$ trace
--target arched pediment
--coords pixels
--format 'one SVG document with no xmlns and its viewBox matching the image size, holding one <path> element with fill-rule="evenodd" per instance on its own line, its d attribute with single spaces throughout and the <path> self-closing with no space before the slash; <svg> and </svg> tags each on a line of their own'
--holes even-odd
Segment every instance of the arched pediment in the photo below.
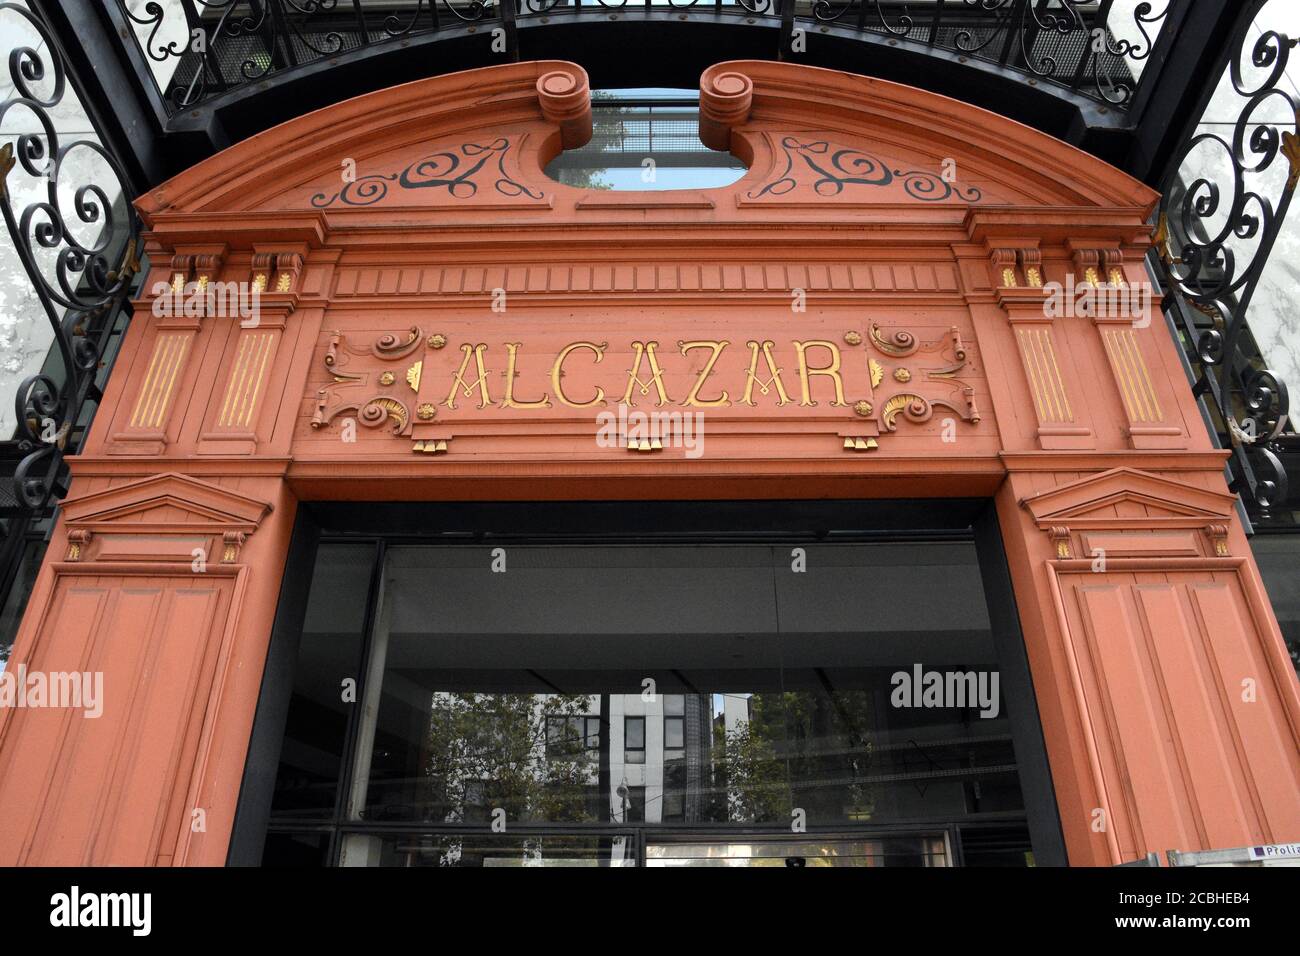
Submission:
<svg viewBox="0 0 1300 956">
<path fill-rule="evenodd" d="M 404 84 L 305 115 L 232 147 L 163 184 L 138 202 L 147 220 L 230 214 L 324 214 L 331 226 L 367 223 L 379 212 L 428 213 L 434 221 L 490 211 L 497 215 L 618 215 L 629 207 L 687 205 L 712 210 L 712 221 L 882 211 L 949 210 L 954 217 L 973 207 L 1120 208 L 1144 219 L 1157 197 L 1145 186 L 1090 155 L 1009 119 L 951 99 L 890 82 L 794 64 L 757 61 L 725 62 L 707 70 L 701 80 L 701 137 L 707 145 L 739 155 L 750 170 L 730 187 L 662 193 L 602 193 L 565 186 L 546 177 L 542 168 L 561 148 L 578 146 L 590 135 L 591 115 L 587 77 L 575 63 L 541 61 L 486 68 Z"/>
</svg>

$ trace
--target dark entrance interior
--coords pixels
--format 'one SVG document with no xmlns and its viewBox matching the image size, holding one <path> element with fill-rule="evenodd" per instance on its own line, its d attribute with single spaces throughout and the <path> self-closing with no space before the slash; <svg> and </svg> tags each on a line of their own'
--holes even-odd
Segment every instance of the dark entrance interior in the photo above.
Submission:
<svg viewBox="0 0 1300 956">
<path fill-rule="evenodd" d="M 303 510 L 273 639 L 231 853 L 235 864 L 426 866 L 1045 865 L 1065 862 L 1037 716 L 995 522 L 986 501 L 862 502 L 317 505 Z"/>
</svg>

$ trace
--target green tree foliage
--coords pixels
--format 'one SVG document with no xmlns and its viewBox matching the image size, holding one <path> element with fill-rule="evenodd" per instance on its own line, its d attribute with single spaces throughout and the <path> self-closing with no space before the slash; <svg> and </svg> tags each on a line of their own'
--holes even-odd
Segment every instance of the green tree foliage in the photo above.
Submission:
<svg viewBox="0 0 1300 956">
<path fill-rule="evenodd" d="M 435 695 L 430 718 L 425 765 L 429 802 L 447 822 L 461 822 L 475 816 L 485 822 L 494 809 L 504 809 L 508 821 L 589 822 L 592 818 L 589 796 L 596 756 L 581 740 L 564 739 L 547 746 L 548 725 L 554 720 L 567 726 L 567 719 L 588 713 L 589 699 L 584 695 L 441 693 Z"/>
</svg>

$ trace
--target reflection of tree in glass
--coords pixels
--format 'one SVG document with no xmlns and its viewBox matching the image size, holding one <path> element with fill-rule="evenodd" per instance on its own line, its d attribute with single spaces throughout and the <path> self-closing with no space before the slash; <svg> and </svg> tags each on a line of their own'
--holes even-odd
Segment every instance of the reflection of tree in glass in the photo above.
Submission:
<svg viewBox="0 0 1300 956">
<path fill-rule="evenodd" d="M 506 821 L 580 822 L 593 819 L 588 799 L 596 754 L 580 746 L 546 747 L 548 721 L 577 717 L 589 712 L 590 701 L 585 695 L 438 693 L 433 698 L 424 764 L 430 805 L 439 808 L 443 820 L 450 822 L 490 822 L 493 810 L 504 809 Z"/>
<path fill-rule="evenodd" d="M 721 778 L 715 786 L 728 794 L 728 819 L 739 822 L 789 822 L 792 809 L 803 808 L 811 823 L 819 819 L 868 819 L 875 809 L 874 785 L 864 782 L 871 763 L 871 729 L 874 725 L 874 705 L 870 691 L 836 691 L 826 695 L 800 691 L 750 696 L 748 720 L 726 733 L 715 725 L 715 745 L 720 743 L 725 756 L 716 769 Z"/>
<path fill-rule="evenodd" d="M 584 153 L 621 152 L 625 131 L 625 119 L 632 111 L 624 107 L 614 107 L 608 103 L 615 99 L 612 93 L 596 90 L 592 93 L 593 115 L 593 133 L 591 141 L 584 149 Z M 606 190 L 613 189 L 613 184 L 602 177 L 600 168 L 562 167 L 557 172 L 556 178 L 560 182 L 577 188 Z M 592 155 L 593 164 L 598 161 L 598 155 Z"/>
</svg>

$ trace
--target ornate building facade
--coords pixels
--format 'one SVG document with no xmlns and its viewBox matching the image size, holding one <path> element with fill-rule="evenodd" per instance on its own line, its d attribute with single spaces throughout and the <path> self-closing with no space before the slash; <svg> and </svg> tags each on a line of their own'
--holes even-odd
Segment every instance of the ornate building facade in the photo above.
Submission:
<svg viewBox="0 0 1300 956">
<path fill-rule="evenodd" d="M 743 58 L 709 65 L 699 77 L 699 140 L 747 167 L 731 186 L 623 191 L 560 184 L 544 169 L 592 138 L 591 84 L 583 65 L 559 59 L 514 62 L 416 79 L 295 116 L 226 147 L 141 192 L 128 325 L 71 471 L 5 672 L 103 675 L 102 715 L 39 706 L 0 708 L 0 860 L 7 864 L 440 863 L 544 854 L 602 862 L 679 862 L 741 842 L 802 859 L 847 851 L 878 863 L 1032 862 L 1098 866 L 1300 839 L 1300 685 L 1253 547 L 1244 489 L 1269 493 L 1253 450 L 1217 441 L 1203 405 L 1218 372 L 1192 373 L 1151 264 L 1194 264 L 1203 236 L 1184 237 L 1157 190 L 1099 157 L 1012 118 L 923 88 L 795 62 Z M 894 698 L 912 670 L 1000 678 L 984 702 Z M 525 712 L 523 758 L 464 763 L 473 746 L 504 749 L 509 716 Z M 946 711 L 933 727 L 907 707 Z M 1226 307 L 1214 341 L 1236 333 Z M 361 549 L 355 568 L 324 559 Z"/>
</svg>

